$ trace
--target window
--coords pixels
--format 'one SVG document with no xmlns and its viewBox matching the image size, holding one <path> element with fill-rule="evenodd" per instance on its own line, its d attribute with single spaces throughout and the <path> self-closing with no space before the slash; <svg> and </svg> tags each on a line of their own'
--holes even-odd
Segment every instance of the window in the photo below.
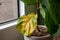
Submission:
<svg viewBox="0 0 60 40">
<path fill-rule="evenodd" d="M 14 20 L 18 18 L 18 4 L 17 6 L 18 1 L 16 0 L 0 0 L 0 23 L 3 23 L 9 21 Z"/>
<path fill-rule="evenodd" d="M 5 0 L 5 3 L 4 0 L 1 1 L 1 0 L 0 0 L 0 30 L 10 27 L 11 27 L 17 24 L 17 20 L 16 19 L 18 19 L 19 16 L 25 15 L 25 6 L 23 2 L 19 0 Z M 9 5 L 8 4 L 9 4 Z M 8 5 L 8 6 L 7 5 Z M 7 7 L 6 7 L 7 6 Z"/>
<path fill-rule="evenodd" d="M 25 6 L 24 2 L 20 1 L 20 16 L 25 15 Z"/>
</svg>

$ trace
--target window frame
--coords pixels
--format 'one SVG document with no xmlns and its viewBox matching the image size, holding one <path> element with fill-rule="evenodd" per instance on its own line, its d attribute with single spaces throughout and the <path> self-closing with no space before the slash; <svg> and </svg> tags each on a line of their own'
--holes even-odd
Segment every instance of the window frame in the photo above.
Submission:
<svg viewBox="0 0 60 40">
<path fill-rule="evenodd" d="M 3 23 L 0 24 L 0 30 L 2 30 L 6 28 L 16 26 L 16 25 L 18 21 L 18 19 L 14 19 L 16 20 L 13 20 Z M 17 6 L 18 4 L 18 18 L 21 16 L 25 15 L 25 6 L 24 2 L 23 2 L 20 0 L 16 1 L 18 2 Z M 20 7 L 23 6 L 23 9 Z M 21 6 L 21 4 L 22 4 L 22 5 Z M 22 13 L 23 13 L 23 14 L 22 15 Z"/>
</svg>

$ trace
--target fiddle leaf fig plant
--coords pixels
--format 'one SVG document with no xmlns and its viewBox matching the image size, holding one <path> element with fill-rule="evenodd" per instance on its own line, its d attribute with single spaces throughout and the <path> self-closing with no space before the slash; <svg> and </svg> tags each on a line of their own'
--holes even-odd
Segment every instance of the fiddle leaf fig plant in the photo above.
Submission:
<svg viewBox="0 0 60 40">
<path fill-rule="evenodd" d="M 37 14 L 31 13 L 27 15 L 25 15 L 19 18 L 17 26 L 16 26 L 19 32 L 26 36 L 30 36 L 36 28 L 37 26 Z"/>
</svg>

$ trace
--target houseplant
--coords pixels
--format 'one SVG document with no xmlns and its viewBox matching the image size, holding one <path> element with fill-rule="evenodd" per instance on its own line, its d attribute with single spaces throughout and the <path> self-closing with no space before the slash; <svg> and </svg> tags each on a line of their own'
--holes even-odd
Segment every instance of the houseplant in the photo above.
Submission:
<svg viewBox="0 0 60 40">
<path fill-rule="evenodd" d="M 37 14 L 34 14 L 33 12 L 27 15 L 21 16 L 19 19 L 17 26 L 18 31 L 22 34 L 24 35 L 24 40 L 45 40 L 43 39 L 47 40 L 51 40 L 50 34 L 47 33 L 47 28 L 45 26 L 41 25 L 37 25 Z"/>
<path fill-rule="evenodd" d="M 60 18 L 59 18 L 60 16 L 59 16 L 59 13 L 60 13 L 59 9 L 60 10 L 59 7 L 60 6 L 59 3 L 60 1 L 59 0 L 38 0 L 38 1 L 37 0 L 21 0 L 26 3 L 25 4 L 27 4 L 27 5 L 33 5 L 34 4 L 38 5 L 36 7 L 37 7 L 36 13 L 37 12 L 38 17 L 36 16 L 37 17 L 33 16 L 33 17 L 35 17 L 35 20 L 38 20 L 39 21 L 40 19 L 39 18 L 40 18 L 40 15 L 39 14 L 41 14 L 44 20 L 44 25 L 46 25 L 48 29 L 48 33 L 50 33 L 52 35 L 56 33 L 59 27 L 58 24 L 60 24 L 60 21 L 59 20 L 60 20 Z M 36 29 L 34 28 L 32 29 L 33 31 L 30 34 L 29 33 L 27 33 L 28 35 L 25 35 L 28 36 L 28 35 L 32 34 L 33 31 L 35 31 L 33 29 Z M 20 21 L 20 22 L 19 21 L 17 25 L 18 25 L 18 27 L 19 27 L 20 25 L 18 25 L 18 24 L 20 24 L 20 22 L 22 22 Z M 40 25 L 40 22 L 37 22 L 38 25 Z M 43 15 L 45 13 L 45 15 Z M 38 18 L 36 19 L 36 17 Z M 21 21 L 21 18 L 20 18 Z M 19 28 L 16 28 L 19 29 Z M 43 12 L 44 11 L 44 13 Z M 33 15 L 34 15 L 34 14 Z M 31 17 L 31 16 L 30 17 Z M 32 25 L 32 24 L 31 24 Z M 36 26 L 36 25 L 35 25 Z M 37 27 L 36 28 L 37 28 Z"/>
</svg>

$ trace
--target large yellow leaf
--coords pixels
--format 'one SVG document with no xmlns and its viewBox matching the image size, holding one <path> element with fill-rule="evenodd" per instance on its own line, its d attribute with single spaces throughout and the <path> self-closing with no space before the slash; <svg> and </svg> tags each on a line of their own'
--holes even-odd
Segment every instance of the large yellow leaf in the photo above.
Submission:
<svg viewBox="0 0 60 40">
<path fill-rule="evenodd" d="M 30 36 L 36 28 L 37 26 L 37 14 L 31 13 L 27 15 L 25 15 L 19 18 L 17 26 L 16 26 L 19 32 L 26 36 Z"/>
</svg>

